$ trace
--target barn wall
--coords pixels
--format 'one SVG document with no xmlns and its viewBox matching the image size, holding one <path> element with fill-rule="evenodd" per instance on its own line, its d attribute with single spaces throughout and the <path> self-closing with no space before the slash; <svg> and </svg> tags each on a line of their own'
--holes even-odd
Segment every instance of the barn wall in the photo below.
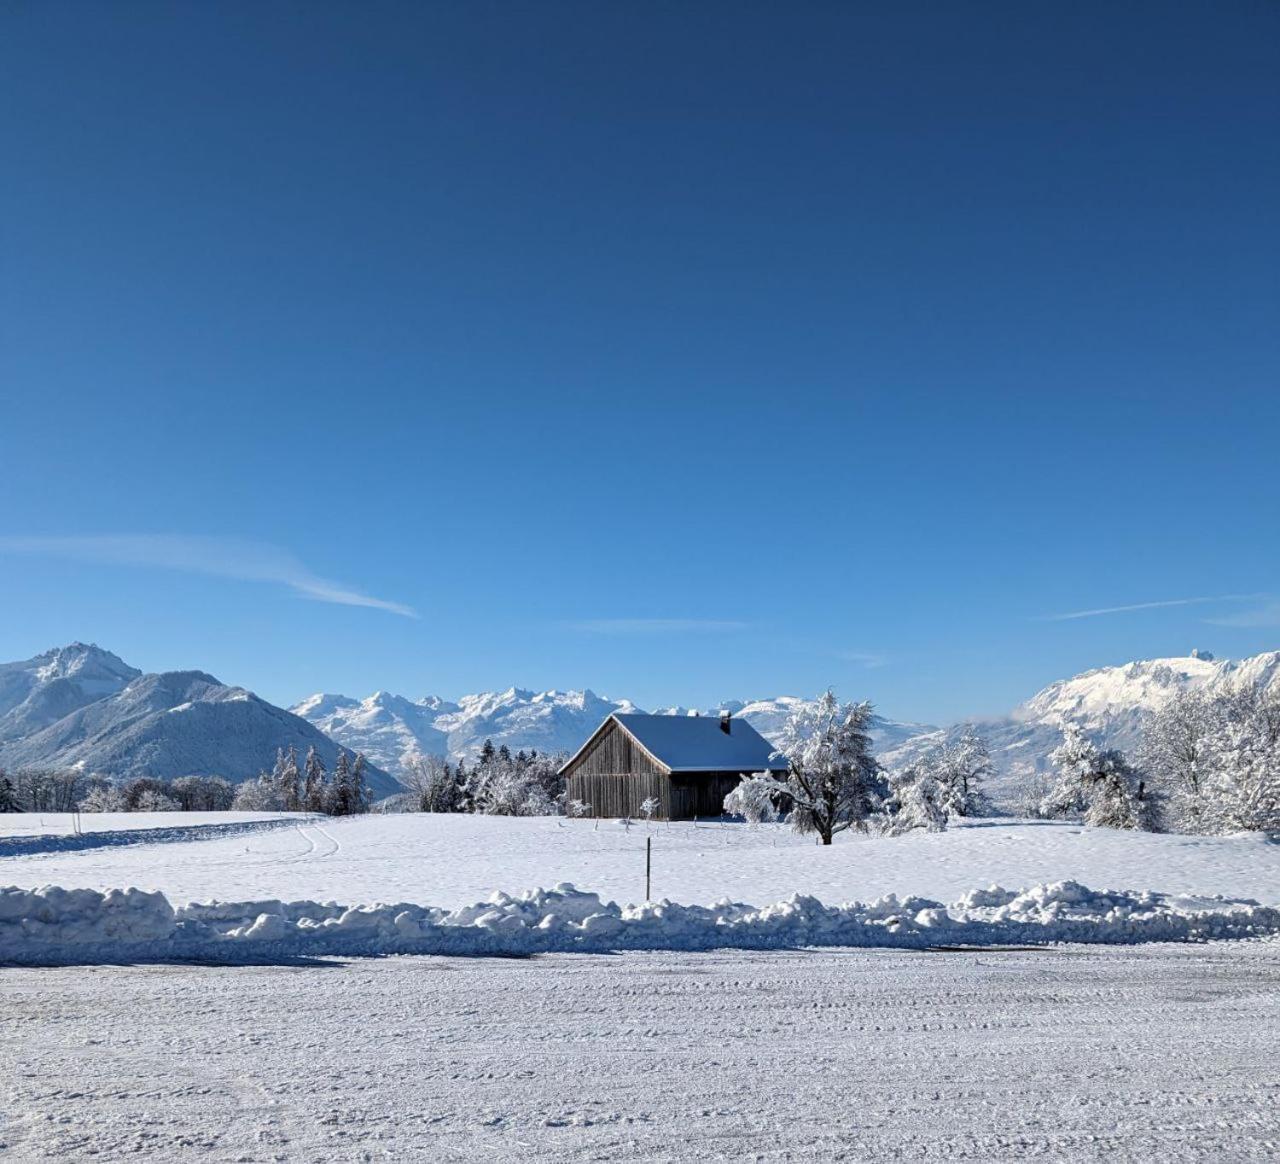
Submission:
<svg viewBox="0 0 1280 1164">
<path fill-rule="evenodd" d="M 591 805 L 590 816 L 612 818 L 641 816 L 640 806 L 647 798 L 656 797 L 660 804 L 658 818 L 674 820 L 722 816 L 724 799 L 738 784 L 742 774 L 735 772 L 717 772 L 668 775 L 616 723 L 610 722 L 605 731 L 576 761 L 567 774 L 568 798 Z"/>
<path fill-rule="evenodd" d="M 610 722 L 606 730 L 577 761 L 568 775 L 568 797 L 591 805 L 590 816 L 616 818 L 626 816 L 639 817 L 641 804 L 649 797 L 657 797 L 661 806 L 657 816 L 669 819 L 671 814 L 670 782 L 664 771 L 649 758 L 616 723 Z"/>
<path fill-rule="evenodd" d="M 718 817 L 724 814 L 723 804 L 725 797 L 739 785 L 741 773 L 719 773 L 675 774 L 670 778 L 671 788 L 671 819 L 691 819 L 695 817 Z"/>
<path fill-rule="evenodd" d="M 623 774 L 575 773 L 568 778 L 568 794 L 570 799 L 578 799 L 592 806 L 588 816 L 612 818 L 641 816 L 641 803 L 649 797 L 657 797 L 661 806 L 654 817 L 661 819 L 670 819 L 672 814 L 670 780 L 664 774 Z"/>
<path fill-rule="evenodd" d="M 611 720 L 606 730 L 577 761 L 571 771 L 570 775 L 585 774 L 660 774 L 664 771 L 641 749 L 635 746 L 629 735 Z"/>
</svg>

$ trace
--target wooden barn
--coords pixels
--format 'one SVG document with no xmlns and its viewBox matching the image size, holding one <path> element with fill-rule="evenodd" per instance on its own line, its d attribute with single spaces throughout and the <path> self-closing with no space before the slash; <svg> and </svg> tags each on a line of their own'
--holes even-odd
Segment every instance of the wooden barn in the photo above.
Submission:
<svg viewBox="0 0 1280 1164">
<path fill-rule="evenodd" d="M 642 803 L 653 796 L 661 806 L 655 817 L 673 820 L 722 815 L 724 797 L 737 785 L 742 775 L 768 770 L 782 772 L 788 767 L 784 759 L 772 756 L 773 748 L 751 725 L 722 712 L 721 716 L 681 716 L 615 713 L 608 717 L 560 772 L 567 778 L 568 797 L 590 805 L 590 816 L 615 818 L 640 815 Z"/>
</svg>

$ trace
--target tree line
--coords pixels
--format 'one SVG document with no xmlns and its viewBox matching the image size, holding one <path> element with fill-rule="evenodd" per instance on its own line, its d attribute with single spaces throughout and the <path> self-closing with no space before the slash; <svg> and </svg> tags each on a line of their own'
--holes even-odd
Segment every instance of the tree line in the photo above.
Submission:
<svg viewBox="0 0 1280 1164">
<path fill-rule="evenodd" d="M 517 816 L 573 815 L 572 806 L 566 804 L 565 782 L 559 772 L 566 758 L 562 755 L 542 755 L 535 751 L 512 753 L 505 743 L 497 748 L 488 739 L 469 768 L 464 758 L 454 763 L 441 756 L 413 756 L 406 764 L 400 779 L 406 790 L 397 807 L 410 811 Z"/>
<path fill-rule="evenodd" d="M 241 811 L 304 811 L 340 816 L 369 812 L 373 796 L 366 780 L 366 762 L 361 754 L 352 755 L 340 748 L 331 775 L 313 746 L 300 766 L 295 748 L 278 749 L 273 768 L 237 785 L 220 776 L 191 775 L 174 778 L 136 777 L 117 782 L 72 770 L 33 768 L 8 773 L 0 769 L 0 812 L 72 812 Z"/>
</svg>

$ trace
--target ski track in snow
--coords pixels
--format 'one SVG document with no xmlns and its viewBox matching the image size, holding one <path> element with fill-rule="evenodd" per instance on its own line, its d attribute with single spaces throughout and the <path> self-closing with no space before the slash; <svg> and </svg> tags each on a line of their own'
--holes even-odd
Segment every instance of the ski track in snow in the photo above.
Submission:
<svg viewBox="0 0 1280 1164">
<path fill-rule="evenodd" d="M 848 950 L 542 956 L 534 959 L 395 958 L 234 969 L 176 965 L 2 971 L 7 1019 L 0 1029 L 0 1074 L 8 1090 L 0 1141 L 13 1160 L 207 1159 L 220 1161 L 521 1160 L 902 1159 L 1196 1161 L 1275 1160 L 1280 1144 L 1280 942 L 929 953 Z"/>
</svg>

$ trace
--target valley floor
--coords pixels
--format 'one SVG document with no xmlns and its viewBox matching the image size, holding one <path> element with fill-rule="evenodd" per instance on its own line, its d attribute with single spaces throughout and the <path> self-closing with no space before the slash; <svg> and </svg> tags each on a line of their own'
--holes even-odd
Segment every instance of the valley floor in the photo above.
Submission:
<svg viewBox="0 0 1280 1164">
<path fill-rule="evenodd" d="M 546 956 L 528 959 L 395 958 L 234 969 L 189 965 L 0 971 L 6 1014 L 0 1035 L 0 1076 L 5 1082 L 0 1154 L 16 1160 L 77 1159 L 346 1160 L 621 1160 L 894 1158 L 1204 1160 L 1275 1159 L 1280 1143 L 1280 942 L 1117 948 L 1063 946 L 1045 950 L 918 953 L 846 950 Z"/>
</svg>

